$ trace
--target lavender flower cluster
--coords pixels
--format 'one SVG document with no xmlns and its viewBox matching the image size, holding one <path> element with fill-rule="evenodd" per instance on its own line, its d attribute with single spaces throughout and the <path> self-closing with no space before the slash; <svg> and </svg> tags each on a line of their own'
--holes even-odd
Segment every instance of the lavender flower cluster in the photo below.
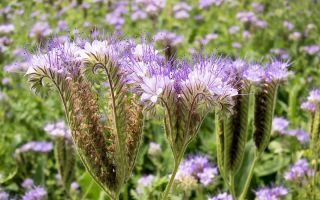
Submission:
<svg viewBox="0 0 320 200">
<path fill-rule="evenodd" d="M 71 138 L 71 132 L 69 128 L 66 125 L 64 121 L 60 121 L 53 123 L 49 123 L 45 125 L 44 129 L 50 136 L 54 137 L 58 137 Z"/>
<path fill-rule="evenodd" d="M 184 188 L 191 188 L 195 186 L 199 183 L 200 183 L 205 186 L 209 185 L 217 175 L 218 173 L 218 169 L 213 164 L 209 162 L 209 160 L 207 156 L 197 155 L 195 156 L 189 156 L 189 158 L 183 161 L 180 165 L 177 174 L 175 178 L 177 184 Z"/>
<path fill-rule="evenodd" d="M 208 200 L 233 200 L 231 195 L 225 192 L 223 193 L 221 193 L 214 196 L 208 198 Z"/>
<path fill-rule="evenodd" d="M 307 111 L 311 113 L 314 113 L 319 105 L 320 101 L 320 89 L 314 89 L 309 92 L 309 97 L 308 95 L 307 100 L 302 103 L 301 106 L 302 109 Z"/>
<path fill-rule="evenodd" d="M 303 158 L 298 160 L 292 165 L 291 165 L 289 169 L 285 172 L 284 177 L 286 180 L 291 181 L 301 181 L 306 177 L 308 177 L 313 176 L 314 172 L 313 171 L 309 166 L 309 164 L 307 160 Z"/>
<path fill-rule="evenodd" d="M 289 192 L 288 189 L 283 186 L 274 186 L 272 187 L 264 187 L 260 188 L 256 191 L 255 192 L 257 200 L 280 200 L 280 198 L 286 196 L 288 193 Z"/>
<path fill-rule="evenodd" d="M 43 153 L 51 151 L 53 149 L 53 145 L 52 142 L 42 141 L 31 141 L 24 144 L 20 147 L 16 149 L 16 153 L 20 153 L 32 151 L 35 152 L 39 152 Z"/>
<path fill-rule="evenodd" d="M 289 129 L 289 122 L 286 118 L 282 117 L 275 117 L 273 118 L 272 127 L 272 131 L 273 133 L 277 133 L 281 135 L 286 135 L 294 137 L 302 144 L 305 144 L 309 142 L 310 141 L 310 137 L 309 135 L 304 129 L 300 128 L 293 129 Z"/>
</svg>

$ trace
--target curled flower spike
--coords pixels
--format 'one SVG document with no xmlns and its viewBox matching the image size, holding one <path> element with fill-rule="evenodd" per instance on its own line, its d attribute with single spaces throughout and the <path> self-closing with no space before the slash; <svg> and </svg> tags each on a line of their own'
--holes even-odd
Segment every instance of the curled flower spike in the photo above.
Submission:
<svg viewBox="0 0 320 200">
<path fill-rule="evenodd" d="M 124 62 L 128 58 L 127 54 L 131 47 L 131 41 L 120 41 L 109 39 L 104 40 L 96 40 L 78 45 L 73 42 L 68 42 L 54 46 L 49 51 L 44 54 L 35 55 L 31 62 L 27 73 L 33 89 L 37 90 L 42 88 L 44 78 L 48 78 L 57 89 L 60 95 L 64 106 L 72 137 L 81 159 L 86 168 L 99 185 L 114 199 L 118 198 L 121 188 L 126 182 L 131 173 L 139 146 L 141 137 L 143 120 L 142 113 L 142 108 L 139 103 L 139 95 L 134 95 L 130 93 L 131 89 L 129 88 L 127 74 L 123 67 Z M 107 84 L 103 94 L 94 87 L 102 78 Z M 103 112 L 105 108 L 100 106 L 101 99 L 105 99 L 109 111 Z M 93 75 L 99 70 L 100 80 Z M 108 97 L 99 99 L 99 97 L 105 95 Z"/>
</svg>

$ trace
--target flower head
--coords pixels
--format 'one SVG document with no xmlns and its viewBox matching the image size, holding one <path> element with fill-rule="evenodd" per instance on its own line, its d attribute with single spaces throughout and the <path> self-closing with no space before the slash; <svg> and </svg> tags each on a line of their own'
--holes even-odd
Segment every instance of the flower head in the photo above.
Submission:
<svg viewBox="0 0 320 200">
<path fill-rule="evenodd" d="M 292 165 L 290 167 L 285 173 L 284 176 L 285 179 L 291 181 L 297 180 L 301 180 L 305 177 L 307 176 L 311 176 L 313 175 L 313 171 L 309 166 L 308 161 L 305 159 L 299 159 Z"/>
<path fill-rule="evenodd" d="M 36 186 L 38 187 L 35 187 L 31 190 L 28 191 L 23 195 L 22 200 L 41 200 L 45 199 L 47 195 L 47 191 L 42 187 Z"/>
<path fill-rule="evenodd" d="M 214 196 L 208 198 L 208 200 L 232 200 L 232 196 L 229 194 L 225 192 L 223 193 L 221 193 Z"/>
<path fill-rule="evenodd" d="M 276 186 L 272 187 L 265 187 L 259 188 L 259 189 L 255 191 L 256 196 L 258 200 L 280 200 L 280 198 L 287 195 L 289 191 L 288 190 L 288 189 L 282 186 Z"/>
<path fill-rule="evenodd" d="M 217 169 L 213 164 L 209 162 L 209 160 L 207 156 L 203 156 L 199 155 L 197 156 L 191 156 L 180 164 L 177 174 L 175 178 L 178 183 L 184 183 L 182 182 L 186 180 L 186 177 L 192 177 L 200 183 L 204 185 L 205 186 L 209 185 L 211 183 L 218 173 Z"/>
<path fill-rule="evenodd" d="M 21 185 L 22 185 L 22 187 L 29 190 L 30 189 L 34 187 L 34 181 L 30 178 L 26 178 Z"/>
<path fill-rule="evenodd" d="M 151 175 L 145 175 L 141 177 L 140 177 L 138 181 L 137 182 L 137 187 L 136 189 L 137 193 L 143 193 L 144 189 L 149 186 L 151 185 L 155 178 L 155 176 Z"/>
<path fill-rule="evenodd" d="M 49 123 L 45 125 L 44 130 L 50 135 L 54 137 L 60 137 L 71 138 L 71 132 L 69 128 L 66 125 L 64 121 L 59 121 L 55 123 Z"/>
<path fill-rule="evenodd" d="M 304 129 L 299 128 L 297 129 L 289 130 L 288 133 L 288 135 L 292 136 L 297 138 L 297 139 L 301 144 L 305 144 L 309 142 L 310 138 L 308 134 Z"/>
<path fill-rule="evenodd" d="M 272 132 L 276 132 L 282 134 L 288 133 L 287 132 L 287 130 L 289 125 L 289 121 L 283 117 L 275 117 L 272 122 Z"/>
<path fill-rule="evenodd" d="M 31 141 L 27 143 L 16 149 L 16 153 L 21 153 L 30 151 L 39 152 L 43 152 L 43 153 L 51 151 L 53 149 L 53 145 L 52 142 L 40 141 Z"/>
</svg>

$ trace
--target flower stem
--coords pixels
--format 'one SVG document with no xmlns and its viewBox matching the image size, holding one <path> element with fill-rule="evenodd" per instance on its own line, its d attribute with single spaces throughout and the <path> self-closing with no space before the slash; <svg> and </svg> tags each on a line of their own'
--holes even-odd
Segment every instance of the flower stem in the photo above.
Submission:
<svg viewBox="0 0 320 200">
<path fill-rule="evenodd" d="M 174 169 L 171 176 L 169 181 L 164 192 L 163 197 L 162 195 L 162 200 L 166 200 L 168 199 L 168 195 L 170 194 L 172 186 L 173 186 L 174 180 L 176 175 L 181 161 L 184 154 L 186 148 L 184 147 L 180 154 L 178 156 L 176 160 L 175 159 Z"/>
<path fill-rule="evenodd" d="M 232 196 L 232 198 L 233 200 L 237 200 L 237 197 L 235 192 L 234 183 L 234 176 L 232 175 L 230 175 L 230 180 L 229 189 Z"/>
<path fill-rule="evenodd" d="M 254 170 L 256 163 L 258 160 L 260 156 L 256 155 L 251 166 L 246 182 L 243 190 L 238 200 L 245 200 L 245 198 L 249 189 L 251 182 L 253 176 Z"/>
</svg>

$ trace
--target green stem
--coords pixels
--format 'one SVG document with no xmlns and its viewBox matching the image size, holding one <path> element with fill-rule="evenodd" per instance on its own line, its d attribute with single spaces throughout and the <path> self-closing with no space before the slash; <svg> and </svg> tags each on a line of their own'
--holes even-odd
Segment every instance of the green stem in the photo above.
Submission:
<svg viewBox="0 0 320 200">
<path fill-rule="evenodd" d="M 238 200 L 245 200 L 246 196 L 250 186 L 254 171 L 255 166 L 260 156 L 258 155 L 256 155 L 251 166 L 246 182 L 243 190 Z"/>
<path fill-rule="evenodd" d="M 318 166 L 318 154 L 316 151 L 315 160 L 314 173 L 312 183 L 312 195 L 314 200 L 316 200 L 316 190 L 315 192 L 316 188 L 316 181 Z"/>
<path fill-rule="evenodd" d="M 232 196 L 232 198 L 233 200 L 237 200 L 237 197 L 235 192 L 234 183 L 234 176 L 232 175 L 230 175 L 230 182 L 229 189 Z"/>
<path fill-rule="evenodd" d="M 181 161 L 184 154 L 186 148 L 183 148 L 182 152 L 178 155 L 177 159 L 175 160 L 174 169 L 171 176 L 169 181 L 167 185 L 163 195 L 162 200 L 167 200 L 168 198 L 168 196 L 171 191 L 171 189 L 173 185 L 175 177 L 179 167 Z"/>
</svg>

